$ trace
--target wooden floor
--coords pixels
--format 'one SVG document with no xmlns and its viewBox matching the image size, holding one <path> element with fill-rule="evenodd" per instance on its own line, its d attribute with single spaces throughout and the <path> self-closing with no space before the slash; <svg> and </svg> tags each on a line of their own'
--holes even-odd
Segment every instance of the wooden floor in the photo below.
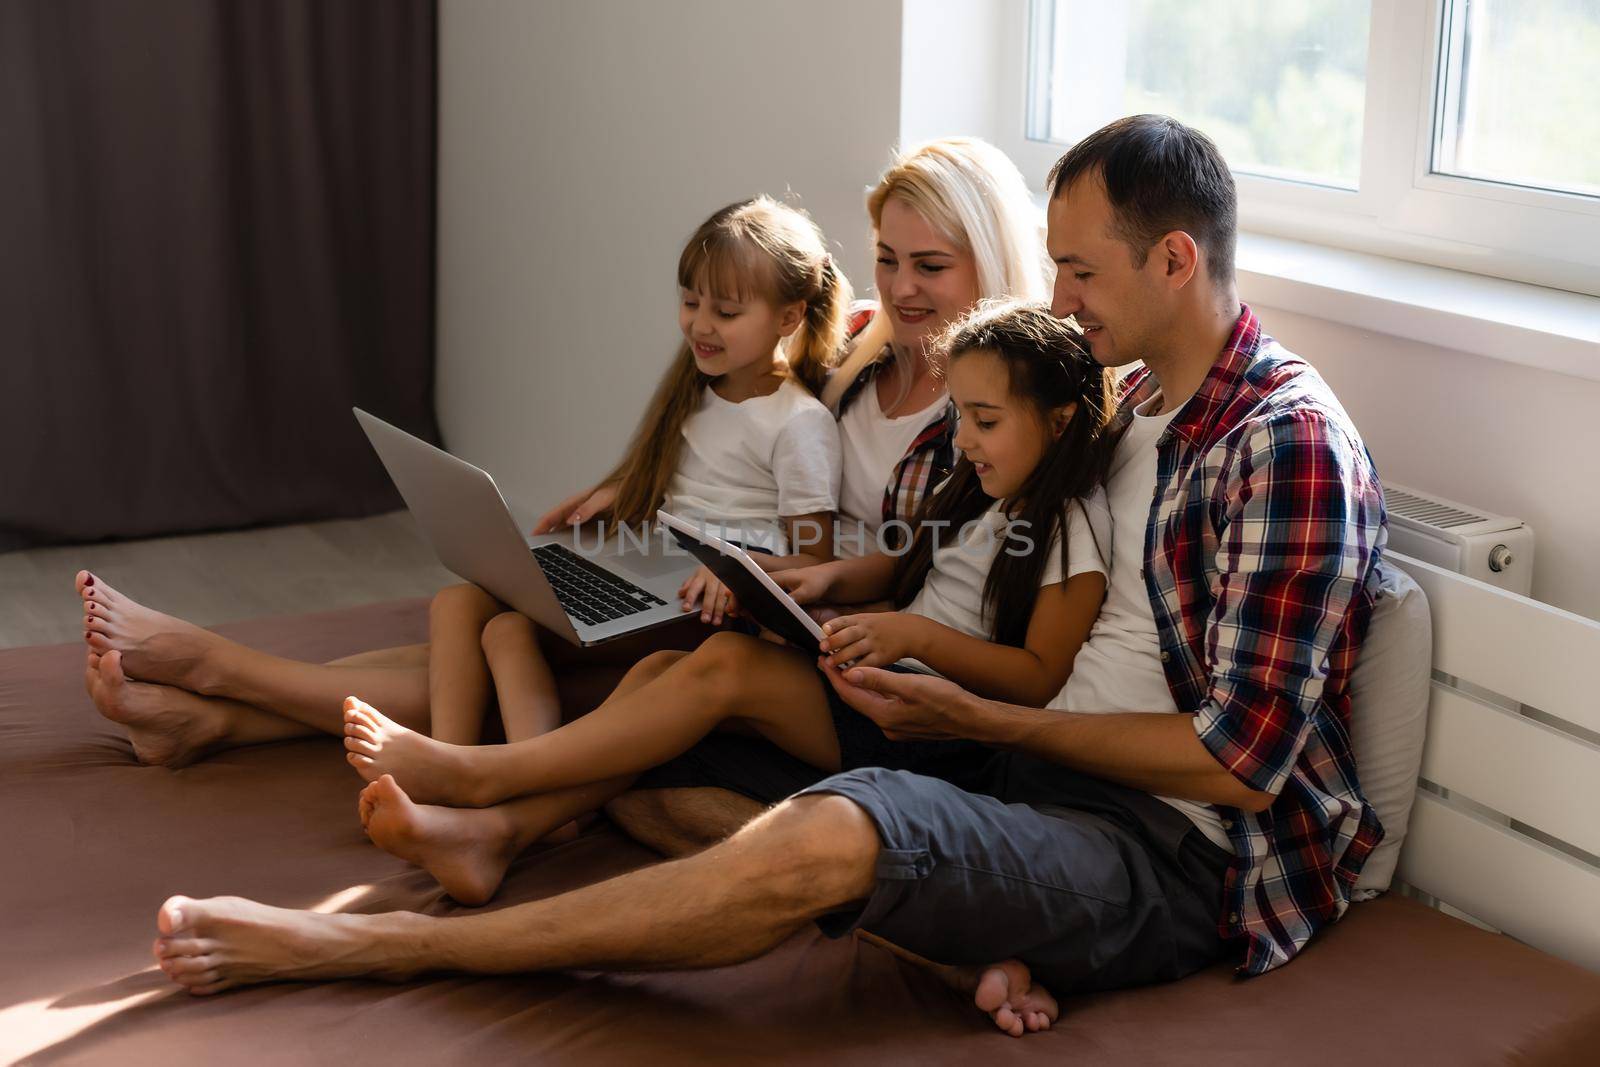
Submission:
<svg viewBox="0 0 1600 1067">
<path fill-rule="evenodd" d="M 81 640 L 82 613 L 72 587 L 75 572 L 85 568 L 147 605 L 205 626 L 252 617 L 301 613 L 430 594 L 457 579 L 444 570 L 417 531 L 409 512 L 400 511 L 365 519 L 332 521 L 235 532 L 0 553 L 0 648 Z"/>
</svg>

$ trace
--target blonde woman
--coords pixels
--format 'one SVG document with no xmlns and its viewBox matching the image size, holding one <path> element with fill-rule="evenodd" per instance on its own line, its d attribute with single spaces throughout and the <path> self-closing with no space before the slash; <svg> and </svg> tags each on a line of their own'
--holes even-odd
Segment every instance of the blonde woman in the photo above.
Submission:
<svg viewBox="0 0 1600 1067">
<path fill-rule="evenodd" d="M 930 341 L 983 298 L 1045 299 L 1047 290 L 1040 216 L 1014 163 L 991 144 L 972 138 L 946 138 L 917 146 L 897 156 L 868 195 L 867 206 L 872 225 L 878 305 L 856 318 L 854 342 L 821 396 L 839 416 L 844 461 L 836 551 L 850 558 L 908 542 L 908 523 L 926 492 L 949 472 L 954 461 L 945 385 L 930 357 Z"/>
</svg>

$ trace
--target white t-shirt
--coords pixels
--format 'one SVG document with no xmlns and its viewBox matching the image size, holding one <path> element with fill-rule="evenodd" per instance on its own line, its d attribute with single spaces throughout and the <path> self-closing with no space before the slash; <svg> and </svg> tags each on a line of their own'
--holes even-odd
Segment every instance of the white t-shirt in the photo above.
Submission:
<svg viewBox="0 0 1600 1067">
<path fill-rule="evenodd" d="M 843 459 L 836 542 L 836 551 L 840 558 L 853 558 L 878 551 L 877 537 L 882 521 L 883 496 L 892 471 L 920 432 L 927 427 L 948 402 L 945 394 L 920 411 L 892 418 L 885 416 L 878 398 L 877 381 L 868 382 L 838 422 Z"/>
<path fill-rule="evenodd" d="M 1143 573 L 1145 536 L 1155 491 L 1158 455 L 1156 444 L 1176 413 L 1176 408 L 1155 416 L 1140 414 L 1159 399 L 1158 395 L 1134 410 L 1133 420 L 1116 447 L 1108 477 L 1108 497 L 1113 528 L 1111 568 L 1107 596 L 1089 636 L 1077 654 L 1071 676 L 1050 707 L 1085 713 L 1178 711 L 1163 670 L 1157 630 Z M 1215 806 L 1184 799 L 1158 796 L 1190 818 L 1210 840 L 1232 853 L 1233 849 Z"/>
<path fill-rule="evenodd" d="M 927 579 L 905 612 L 920 615 L 975 637 L 989 640 L 993 632 L 992 620 L 984 614 L 983 589 L 995 557 L 1006 545 L 1004 534 L 1008 521 L 998 502 L 988 511 L 959 531 L 942 529 Z M 1064 565 L 1059 539 L 1052 545 L 1039 583 L 1041 588 L 1085 572 L 1106 573 L 1102 553 L 1111 546 L 1111 519 L 1104 491 L 1098 489 L 1080 505 L 1075 501 L 1068 505 L 1066 524 L 1066 559 Z M 925 665 L 909 659 L 903 662 L 927 670 Z"/>
<path fill-rule="evenodd" d="M 841 461 L 838 427 L 832 413 L 801 384 L 788 378 L 772 393 L 733 404 L 706 387 L 699 408 L 683 425 L 683 448 L 677 469 L 669 483 L 663 508 L 726 539 L 781 554 L 789 551 L 780 518 L 832 511 L 837 509 Z"/>
</svg>

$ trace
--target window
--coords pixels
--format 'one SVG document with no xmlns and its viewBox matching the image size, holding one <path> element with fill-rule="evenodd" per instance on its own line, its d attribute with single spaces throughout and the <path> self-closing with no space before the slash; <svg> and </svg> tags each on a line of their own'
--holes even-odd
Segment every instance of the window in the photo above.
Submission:
<svg viewBox="0 0 1600 1067">
<path fill-rule="evenodd" d="M 1237 171 L 1351 189 L 1359 184 L 1369 17 L 1368 0 L 1286 3 L 1269 0 L 1209 4 L 1178 0 L 1135 0 L 1115 5 L 1096 0 L 1058 0 L 1040 6 L 1035 33 L 1046 41 L 1049 69 L 1046 91 L 1038 94 L 1028 136 L 1067 145 L 1118 116 L 1148 112 L 1167 114 L 1209 133 Z M 1082 40 L 1117 42 L 1104 50 L 1076 47 Z"/>
<path fill-rule="evenodd" d="M 1600 114 L 1592 78 L 1600 67 L 1600 0 L 1497 0 L 1493 3 L 1461 1 L 1451 4 L 1444 28 L 1434 131 L 1433 168 L 1437 173 L 1590 196 L 1600 196 Z"/>
<path fill-rule="evenodd" d="M 1170 114 L 1209 133 L 1235 168 L 1243 228 L 1600 295 L 1600 115 L 1592 80 L 1600 65 L 1600 0 L 1123 0 L 1029 0 L 1027 19 L 1026 106 L 1001 138 L 1028 172 L 1042 174 L 1067 145 L 1119 115 L 1150 111 Z"/>
</svg>

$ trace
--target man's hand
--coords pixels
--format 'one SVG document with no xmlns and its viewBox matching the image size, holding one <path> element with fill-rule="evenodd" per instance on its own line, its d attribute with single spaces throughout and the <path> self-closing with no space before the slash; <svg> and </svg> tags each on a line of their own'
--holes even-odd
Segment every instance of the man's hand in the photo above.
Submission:
<svg viewBox="0 0 1600 1067">
<path fill-rule="evenodd" d="M 840 616 L 829 621 L 823 627 L 826 637 L 820 644 L 833 664 L 840 666 L 883 667 L 917 654 L 926 623 L 922 617 L 898 612 L 875 612 Z"/>
<path fill-rule="evenodd" d="M 737 603 L 730 590 L 706 567 L 701 565 L 678 590 L 684 612 L 691 612 L 699 608 L 702 622 L 720 626 L 725 618 L 739 615 Z"/>
<path fill-rule="evenodd" d="M 841 671 L 822 656 L 817 663 L 838 694 L 848 705 L 876 723 L 890 740 L 951 740 L 972 738 L 971 724 L 976 698 L 956 684 L 946 679 L 929 675 L 895 672 L 869 667 L 855 667 Z"/>
<path fill-rule="evenodd" d="M 566 527 L 580 525 L 590 520 L 596 515 L 609 510 L 615 502 L 617 495 L 617 485 L 603 485 L 590 490 L 584 490 L 567 498 L 539 519 L 531 533 L 535 535 L 551 533 Z"/>
</svg>

